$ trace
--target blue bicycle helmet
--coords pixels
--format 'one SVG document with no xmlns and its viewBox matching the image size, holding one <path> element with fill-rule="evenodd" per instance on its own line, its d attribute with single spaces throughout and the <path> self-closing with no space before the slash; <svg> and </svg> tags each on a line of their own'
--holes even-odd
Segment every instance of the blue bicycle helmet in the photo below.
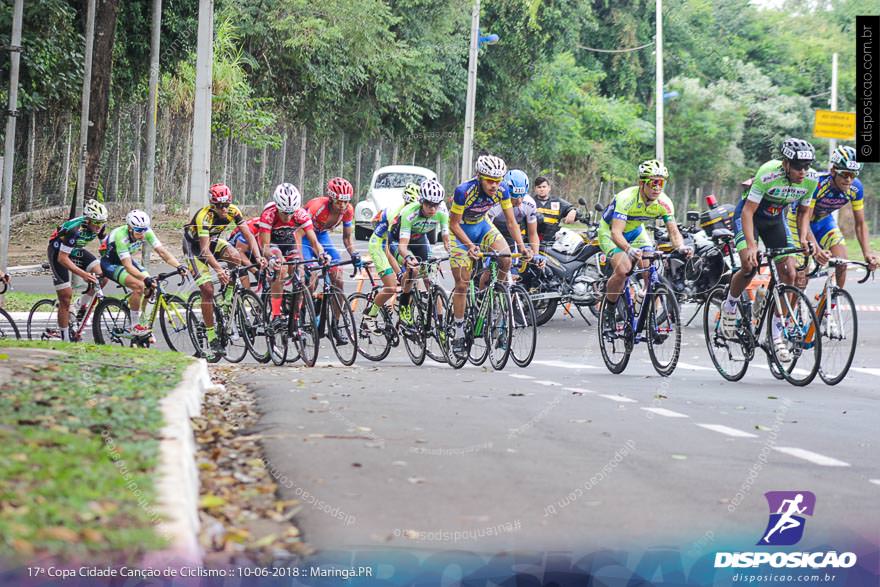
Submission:
<svg viewBox="0 0 880 587">
<path fill-rule="evenodd" d="M 524 171 L 517 169 L 512 169 L 504 176 L 504 184 L 510 196 L 519 198 L 528 195 L 530 187 L 529 179 L 527 175 Z"/>
</svg>

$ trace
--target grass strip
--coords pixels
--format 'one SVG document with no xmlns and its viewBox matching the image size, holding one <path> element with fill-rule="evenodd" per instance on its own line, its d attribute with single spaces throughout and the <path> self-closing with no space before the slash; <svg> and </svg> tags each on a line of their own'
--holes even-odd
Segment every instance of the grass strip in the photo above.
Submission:
<svg viewBox="0 0 880 587">
<path fill-rule="evenodd" d="M 154 526 L 158 520 L 153 473 L 158 461 L 158 436 L 163 424 L 158 402 L 178 384 L 191 359 L 174 352 L 57 342 L 0 341 L 0 534 L 0 559 L 22 560 L 45 555 L 64 559 L 134 561 L 145 551 L 163 546 Z"/>
</svg>

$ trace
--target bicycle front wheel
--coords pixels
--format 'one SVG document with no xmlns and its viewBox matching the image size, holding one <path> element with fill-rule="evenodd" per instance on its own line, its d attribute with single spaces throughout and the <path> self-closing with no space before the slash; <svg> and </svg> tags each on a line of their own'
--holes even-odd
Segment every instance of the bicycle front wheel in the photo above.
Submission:
<svg viewBox="0 0 880 587">
<path fill-rule="evenodd" d="M 117 344 L 123 347 L 131 342 L 130 329 L 131 325 L 128 305 L 118 299 L 106 297 L 99 302 L 95 308 L 92 327 L 94 341 L 98 344 Z"/>
<path fill-rule="evenodd" d="M 254 292 L 244 289 L 240 289 L 233 300 L 233 311 L 226 324 L 226 358 L 229 362 L 236 363 L 242 361 L 249 351 L 255 360 L 261 363 L 268 363 L 271 359 L 269 335 L 269 330 L 267 322 L 268 315 L 261 300 Z"/>
<path fill-rule="evenodd" d="M 426 353 L 428 357 L 437 362 L 447 363 L 446 348 L 446 315 L 451 312 L 448 296 L 441 287 L 434 285 L 428 295 L 427 302 Z"/>
<path fill-rule="evenodd" d="M 344 365 L 349 366 L 355 362 L 357 355 L 357 331 L 353 314 L 347 298 L 342 290 L 332 286 L 329 302 L 328 315 L 330 330 L 329 337 L 336 355 Z"/>
<path fill-rule="evenodd" d="M 822 338 L 822 349 L 819 374 L 823 381 L 829 385 L 835 385 L 841 382 L 848 373 L 854 357 L 858 335 L 858 326 L 857 311 L 851 295 L 845 290 L 834 286 L 831 290 L 830 300 L 826 299 L 823 306 L 820 317 Z"/>
<path fill-rule="evenodd" d="M 427 327 L 427 320 L 429 316 L 426 302 L 417 291 L 413 291 L 410 305 L 412 321 L 412 326 L 407 326 L 401 323 L 399 328 L 404 344 L 407 353 L 414 365 L 418 366 L 422 365 L 426 357 L 427 345 L 426 337 Z"/>
<path fill-rule="evenodd" d="M 751 359 L 738 338 L 727 339 L 722 335 L 721 322 L 723 305 L 727 297 L 726 286 L 719 286 L 711 291 L 703 308 L 703 324 L 704 336 L 710 358 L 721 376 L 729 381 L 738 381 L 742 379 L 748 368 Z"/>
<path fill-rule="evenodd" d="M 527 291 L 521 285 L 515 285 L 510 289 L 511 301 L 511 323 L 512 327 L 511 342 L 511 358 L 517 366 L 524 368 L 530 364 L 535 354 L 537 338 L 537 319 L 535 309 Z"/>
<path fill-rule="evenodd" d="M 386 307 L 381 307 L 375 318 L 375 328 L 371 327 L 369 323 L 365 323 L 366 313 L 370 308 L 372 304 L 368 295 L 363 293 L 354 293 L 349 296 L 349 306 L 357 309 L 356 321 L 357 343 L 358 352 L 364 357 L 372 361 L 380 361 L 387 357 L 392 347 L 392 338 L 390 334 L 393 328 Z"/>
<path fill-rule="evenodd" d="M 16 338 L 14 339 L 20 339 L 20 334 L 17 325 L 10 315 L 4 310 L 0 308 L 0 340 Z"/>
<path fill-rule="evenodd" d="M 655 370 L 662 376 L 670 376 L 675 369 L 680 354 L 681 342 L 681 325 L 679 307 L 677 300 L 671 290 L 663 284 L 654 285 L 652 292 L 645 297 L 644 303 L 649 303 L 647 342 L 650 357 Z"/>
<path fill-rule="evenodd" d="M 489 350 L 489 361 L 495 370 L 503 370 L 511 354 L 512 327 L 511 296 L 506 284 L 497 283 L 495 287 L 494 296 L 489 309 L 488 320 L 488 328 L 486 332 L 486 345 Z"/>
<path fill-rule="evenodd" d="M 57 300 L 47 299 L 38 300 L 31 309 L 28 316 L 26 328 L 26 333 L 29 340 L 61 340 L 61 331 L 57 321 Z"/>
<path fill-rule="evenodd" d="M 289 335 L 288 320 L 280 316 L 273 318 L 272 313 L 271 304 L 264 304 L 264 309 L 265 313 L 264 322 L 267 331 L 266 336 L 269 349 L 270 358 L 273 364 L 277 366 L 281 366 L 287 361 L 289 350 Z"/>
<path fill-rule="evenodd" d="M 160 327 L 164 338 L 170 349 L 189 355 L 195 355 L 195 350 L 188 329 L 186 318 L 186 302 L 177 295 L 165 295 L 160 303 L 159 316 Z"/>
<path fill-rule="evenodd" d="M 821 359 L 822 336 L 814 310 L 806 295 L 799 289 L 793 286 L 786 285 L 780 287 L 770 300 L 770 312 L 767 322 L 767 338 L 771 356 L 782 375 L 791 385 L 804 386 L 812 382 L 818 372 Z M 782 330 L 778 341 L 773 338 L 773 321 L 774 316 L 781 316 Z"/>
<path fill-rule="evenodd" d="M 599 345 L 603 360 L 611 373 L 618 374 L 624 371 L 631 355 L 633 344 L 629 313 L 625 298 L 622 293 L 614 303 L 609 303 L 607 297 L 603 297 L 599 312 L 600 316 L 597 331 L 599 339 Z"/>
</svg>

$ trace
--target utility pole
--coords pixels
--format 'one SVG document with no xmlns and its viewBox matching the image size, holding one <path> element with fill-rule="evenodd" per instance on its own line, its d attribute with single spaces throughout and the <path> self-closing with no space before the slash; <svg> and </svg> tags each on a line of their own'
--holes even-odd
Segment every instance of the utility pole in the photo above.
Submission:
<svg viewBox="0 0 880 587">
<path fill-rule="evenodd" d="M 213 53 L 213 0 L 199 0 L 199 14 L 197 40 L 196 82 L 194 106 L 192 158 L 189 201 L 190 214 L 194 214 L 207 203 L 207 196 L 210 185 L 212 77 Z"/>
<path fill-rule="evenodd" d="M 147 152 L 145 190 L 145 210 L 152 220 L 155 188 L 156 145 L 157 123 L 159 60 L 162 0 L 153 0 L 153 8 L 151 34 L 150 67 L 149 78 L 149 98 L 147 128 Z M 143 260 L 145 267 L 149 269 L 150 253 L 150 247 L 143 247 Z"/>
<path fill-rule="evenodd" d="M 663 88 L 664 84 L 662 28 L 662 0 L 656 0 L 656 25 L 655 54 L 656 70 L 655 109 L 656 117 L 655 121 L 656 139 L 656 159 L 663 162 L 665 157 L 664 146 L 664 111 Z"/>
<path fill-rule="evenodd" d="M 472 176 L 472 158 L 475 106 L 476 84 L 477 78 L 480 0 L 474 0 L 472 15 L 472 21 L 469 56 L 464 135 L 462 146 L 461 175 L 460 180 L 465 181 Z"/>
<path fill-rule="evenodd" d="M 17 111 L 17 101 L 22 29 L 23 0 L 16 0 L 14 5 L 12 30 L 9 50 L 10 54 L 10 69 L 8 107 L 5 141 L 5 155 L 2 159 L 3 164 L 2 177 L 2 207 L 0 213 L 2 224 L 0 231 L 0 270 L 6 271 L 8 264 L 8 251 L 11 215 L 11 204 L 16 121 Z"/>
<path fill-rule="evenodd" d="M 90 123 L 89 117 L 91 80 L 93 53 L 96 5 L 95 0 L 88 0 L 86 28 L 84 67 L 81 102 L 80 135 L 78 158 L 77 188 L 75 206 L 73 210 L 73 216 L 78 216 L 83 209 L 86 184 L 86 169 L 88 150 L 88 130 Z"/>
<path fill-rule="evenodd" d="M 838 81 L 838 53 L 834 52 L 832 58 L 832 69 L 831 92 L 831 101 L 830 105 L 832 111 L 837 111 L 838 105 L 838 93 L 837 89 Z M 831 154 L 837 148 L 837 139 L 830 139 L 829 144 L 829 159 Z"/>
</svg>

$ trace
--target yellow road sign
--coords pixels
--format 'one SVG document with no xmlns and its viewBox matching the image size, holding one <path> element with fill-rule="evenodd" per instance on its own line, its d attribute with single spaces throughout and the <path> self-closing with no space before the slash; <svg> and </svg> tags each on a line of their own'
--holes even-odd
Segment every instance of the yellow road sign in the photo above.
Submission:
<svg viewBox="0 0 880 587">
<path fill-rule="evenodd" d="M 843 112 L 817 109 L 815 112 L 815 120 L 813 130 L 814 137 L 822 138 L 846 140 L 855 140 L 856 116 L 854 112 Z"/>
</svg>

